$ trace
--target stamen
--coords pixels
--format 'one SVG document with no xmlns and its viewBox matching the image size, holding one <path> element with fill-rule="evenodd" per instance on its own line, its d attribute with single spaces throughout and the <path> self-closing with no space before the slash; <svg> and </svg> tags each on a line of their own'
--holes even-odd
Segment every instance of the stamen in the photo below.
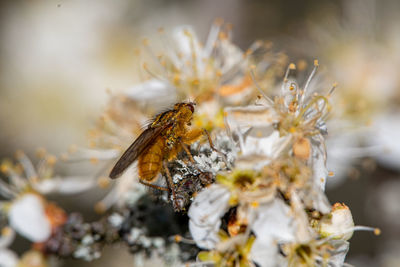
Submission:
<svg viewBox="0 0 400 267">
<path fill-rule="evenodd" d="M 254 72 L 254 67 L 256 66 L 252 66 L 250 70 L 250 75 L 253 82 L 256 88 L 264 98 L 265 99 L 267 100 L 268 104 L 272 106 L 274 103 L 275 102 L 264 93 L 259 85 L 256 80 Z"/>
<path fill-rule="evenodd" d="M 329 92 L 327 96 L 328 97 L 330 97 L 337 87 L 339 85 L 335 82 Z"/>
<path fill-rule="evenodd" d="M 291 71 L 296 69 L 296 65 L 294 63 L 290 63 L 286 71 L 284 78 L 284 85 L 287 81 L 289 76 L 290 71 Z"/>
<path fill-rule="evenodd" d="M 316 72 L 319 65 L 318 60 L 314 60 L 314 67 L 304 87 L 304 92 L 301 98 L 300 103 L 302 107 L 303 103 L 305 97 L 307 93 L 307 90 L 312 80 L 315 75 Z"/>
<path fill-rule="evenodd" d="M 167 81 L 163 76 L 160 76 L 152 72 L 148 67 L 147 63 L 143 63 L 143 69 L 152 77 L 158 80 L 168 83 L 168 79 Z M 166 72 L 165 67 L 164 69 L 158 60 L 156 60 L 163 69 L 165 73 Z"/>
<path fill-rule="evenodd" d="M 175 242 L 178 243 L 195 244 L 197 243 L 195 241 L 191 239 L 185 238 L 183 236 L 179 235 L 175 235 L 171 237 L 170 236 L 170 240 Z"/>
<path fill-rule="evenodd" d="M 18 194 L 18 190 L 14 187 L 0 179 L 0 193 L 4 198 L 8 199 L 12 199 L 16 198 Z"/>
<path fill-rule="evenodd" d="M 19 162 L 22 166 L 25 174 L 28 179 L 29 179 L 32 177 L 37 177 L 38 175 L 32 163 L 28 157 L 22 152 L 19 156 L 18 159 Z"/>
<path fill-rule="evenodd" d="M 215 44 L 216 44 L 218 38 L 222 23 L 218 23 L 218 21 L 216 21 L 212 26 L 208 35 L 206 43 L 204 50 L 205 52 L 205 56 L 208 57 L 210 56 Z"/>
</svg>

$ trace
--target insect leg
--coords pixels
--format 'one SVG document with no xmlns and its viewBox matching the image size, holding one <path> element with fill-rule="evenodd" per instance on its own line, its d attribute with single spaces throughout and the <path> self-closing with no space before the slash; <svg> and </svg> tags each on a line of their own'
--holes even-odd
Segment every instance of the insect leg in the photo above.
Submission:
<svg viewBox="0 0 400 267">
<path fill-rule="evenodd" d="M 203 129 L 203 133 L 206 135 L 211 149 L 218 153 L 220 155 L 221 155 L 226 165 L 228 166 L 228 163 L 226 155 L 222 152 L 215 148 L 215 147 L 212 141 L 211 137 L 209 133 L 206 129 Z"/>
<path fill-rule="evenodd" d="M 163 167 L 165 174 L 168 186 L 169 186 L 169 189 L 172 193 L 174 204 L 177 207 L 178 204 L 176 200 L 176 195 L 173 181 L 171 175 L 167 166 L 167 162 L 165 161 L 163 161 Z"/>
<path fill-rule="evenodd" d="M 139 182 L 142 184 L 153 188 L 156 189 L 164 191 L 169 191 L 169 189 L 165 187 L 160 186 L 149 183 L 146 182 L 140 179 L 139 178 Z"/>
<path fill-rule="evenodd" d="M 192 163 L 194 164 L 195 162 L 190 151 L 187 146 L 184 142 L 180 141 L 180 143 L 182 147 L 185 151 L 191 162 Z"/>
</svg>

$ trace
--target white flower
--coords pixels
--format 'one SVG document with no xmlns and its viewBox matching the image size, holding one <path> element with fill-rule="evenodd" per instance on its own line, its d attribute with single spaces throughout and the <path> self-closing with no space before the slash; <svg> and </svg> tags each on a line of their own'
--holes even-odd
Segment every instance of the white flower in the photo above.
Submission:
<svg viewBox="0 0 400 267">
<path fill-rule="evenodd" d="M 236 77 L 244 78 L 243 73 L 247 63 L 244 59 L 244 53 L 236 46 L 229 41 L 229 32 L 222 31 L 222 23 L 215 23 L 212 27 L 204 46 L 200 44 L 198 37 L 192 27 L 186 25 L 175 28 L 172 32 L 171 36 L 168 36 L 161 41 L 165 46 L 160 55 L 151 66 L 145 65 L 145 69 L 155 78 L 159 81 L 157 88 L 164 88 L 165 91 L 175 88 L 178 99 L 195 98 L 199 97 L 206 98 L 214 95 L 218 93 L 218 88 L 225 84 L 237 82 Z M 242 88 L 239 93 L 249 88 Z M 154 54 L 152 50 L 150 54 Z M 153 79 L 150 83 L 154 83 Z"/>
<path fill-rule="evenodd" d="M 245 52 L 231 42 L 231 28 L 218 20 L 212 26 L 206 41 L 202 45 L 192 26 L 184 25 L 172 30 L 171 34 L 166 34 L 162 29 L 160 41 L 156 43 L 161 45 L 161 49 L 155 50 L 148 40 L 144 41 L 145 58 L 144 68 L 150 76 L 150 80 L 132 88 L 134 93 L 128 91 L 126 95 L 135 100 L 144 98 L 135 93 L 146 89 L 150 92 L 158 91 L 158 99 L 154 102 L 169 100 L 179 101 L 193 99 L 198 103 L 218 101 L 219 106 L 228 104 L 235 105 L 246 103 L 256 94 L 249 72 L 250 66 L 258 60 L 256 54 L 262 54 L 263 58 L 262 70 L 264 73 L 273 72 L 276 64 L 271 64 L 278 62 L 278 56 L 270 56 L 268 43 L 256 42 Z M 164 95 L 168 97 L 160 99 Z"/>
<path fill-rule="evenodd" d="M 26 194 L 21 197 L 12 203 L 9 211 L 8 216 L 10 222 L 10 226 L 14 229 L 19 233 L 28 239 L 34 242 L 42 242 L 46 240 L 50 237 L 51 231 L 51 225 L 45 213 L 44 202 L 42 198 L 37 195 L 33 194 Z"/>
<path fill-rule="evenodd" d="M 25 154 L 21 152 L 17 152 L 17 157 L 19 165 L 6 160 L 1 163 L 1 170 L 8 178 L 8 183 L 0 180 L 0 192 L 7 200 L 3 201 L 0 210 L 8 219 L 10 227 L 26 238 L 34 242 L 41 242 L 47 240 L 50 236 L 52 231 L 64 223 L 66 219 L 65 212 L 55 204 L 49 202 L 45 199 L 44 194 L 56 192 L 63 193 L 74 193 L 91 188 L 92 182 L 76 177 L 61 178 L 53 176 L 53 166 L 56 160 L 54 156 L 47 155 L 42 150 L 39 156 L 41 159 L 35 167 Z"/>
<path fill-rule="evenodd" d="M 326 130 L 325 119 L 328 112 L 328 98 L 323 95 L 318 95 L 314 87 L 313 77 L 319 63 L 315 61 L 315 67 L 302 90 L 295 80 L 289 76 L 290 72 L 296 68 L 292 63 L 288 69 L 280 90 L 280 95 L 273 101 L 265 95 L 261 106 L 256 106 L 226 108 L 225 111 L 227 117 L 226 121 L 233 134 L 237 136 L 242 152 L 244 156 L 255 154 L 265 156 L 267 160 L 256 166 L 262 166 L 269 162 L 268 160 L 277 158 L 290 152 L 296 157 L 308 161 L 313 170 L 314 180 L 316 187 L 324 190 L 328 172 L 326 168 L 326 149 L 323 134 L 326 134 Z"/>
<path fill-rule="evenodd" d="M 47 155 L 45 151 L 40 151 L 38 152 L 40 160 L 38 162 L 36 166 L 34 166 L 31 160 L 22 152 L 18 151 L 16 157 L 23 171 L 22 173 L 18 172 L 18 165 L 6 160 L 1 163 L 1 171 L 9 177 L 9 183 L 2 183 L 2 187 L 0 190 L 4 197 L 9 198 L 13 198 L 28 189 L 32 189 L 41 194 L 59 193 L 68 194 L 78 193 L 92 188 L 96 184 L 93 178 L 85 176 L 68 176 L 62 177 L 58 176 L 54 176 L 54 165 L 56 162 L 56 157 L 51 155 Z"/>
<path fill-rule="evenodd" d="M 221 223 L 221 219 L 228 210 L 230 206 L 229 202 L 232 195 L 228 189 L 218 184 L 214 184 L 201 192 L 197 195 L 190 208 L 188 214 L 190 219 L 189 224 L 189 228 L 192 236 L 197 245 L 202 248 L 211 249 L 215 247 L 219 240 L 217 235 L 220 229 Z M 254 207 L 250 205 L 243 205 L 240 212 L 246 214 L 240 216 L 245 216 L 250 228 L 255 232 L 256 236 L 268 243 L 278 241 L 287 241 L 294 238 L 293 231 L 293 220 L 289 213 L 290 208 L 279 199 L 273 200 L 269 197 L 260 205 L 254 204 Z"/>
</svg>

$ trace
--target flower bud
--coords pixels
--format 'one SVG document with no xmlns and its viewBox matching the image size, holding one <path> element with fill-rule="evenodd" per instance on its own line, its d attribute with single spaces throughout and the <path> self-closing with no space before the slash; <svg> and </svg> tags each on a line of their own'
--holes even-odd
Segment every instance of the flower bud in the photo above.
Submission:
<svg viewBox="0 0 400 267">
<path fill-rule="evenodd" d="M 337 239 L 349 240 L 353 234 L 354 230 L 354 223 L 350 209 L 344 204 L 335 203 L 332 208 L 329 219 L 325 219 L 321 221 L 319 227 L 319 231 L 322 237 L 329 237 Z"/>
</svg>

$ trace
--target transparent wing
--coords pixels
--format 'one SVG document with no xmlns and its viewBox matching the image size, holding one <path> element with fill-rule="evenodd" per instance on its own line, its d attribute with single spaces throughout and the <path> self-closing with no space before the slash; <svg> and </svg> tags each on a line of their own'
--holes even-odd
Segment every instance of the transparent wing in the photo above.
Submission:
<svg viewBox="0 0 400 267">
<path fill-rule="evenodd" d="M 154 128 L 148 128 L 139 135 L 139 136 L 132 144 L 123 154 L 117 162 L 111 171 L 109 177 L 113 179 L 118 178 L 144 151 L 147 147 L 153 143 L 154 141 L 166 127 L 158 127 Z"/>
</svg>

